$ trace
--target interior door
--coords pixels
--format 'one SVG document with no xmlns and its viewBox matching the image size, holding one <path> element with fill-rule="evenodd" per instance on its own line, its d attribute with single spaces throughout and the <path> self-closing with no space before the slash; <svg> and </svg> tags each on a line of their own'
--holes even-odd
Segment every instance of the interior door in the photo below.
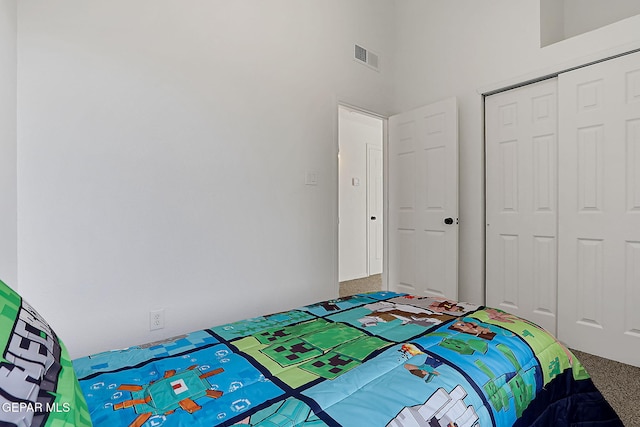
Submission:
<svg viewBox="0 0 640 427">
<path fill-rule="evenodd" d="M 367 215 L 368 257 L 368 272 L 369 276 L 382 273 L 383 253 L 383 167 L 382 152 L 381 148 L 367 143 Z"/>
<path fill-rule="evenodd" d="M 486 157 L 486 305 L 497 307 L 539 324 L 552 333 L 556 333 L 557 252 L 557 80 L 555 78 L 490 96 L 485 99 Z"/>
<path fill-rule="evenodd" d="M 391 290 L 419 295 L 445 297 L 457 300 L 458 292 L 458 130 L 457 103 L 454 97 L 391 117 L 389 119 L 389 284 Z"/>
<path fill-rule="evenodd" d="M 597 355 L 640 366 L 640 246 L 640 52 L 561 74 L 559 81 L 560 147 L 559 252 L 558 337 L 572 347 Z"/>
</svg>

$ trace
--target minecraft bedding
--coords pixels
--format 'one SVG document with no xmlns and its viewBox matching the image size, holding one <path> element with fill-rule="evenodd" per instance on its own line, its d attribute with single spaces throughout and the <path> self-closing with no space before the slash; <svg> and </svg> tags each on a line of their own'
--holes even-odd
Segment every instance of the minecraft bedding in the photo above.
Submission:
<svg viewBox="0 0 640 427">
<path fill-rule="evenodd" d="M 27 426 L 57 427 L 86 426 L 91 424 L 87 407 L 78 383 L 66 348 L 45 320 L 17 293 L 0 280 L 0 427 Z"/>
<path fill-rule="evenodd" d="M 613 410 L 594 387 L 583 367 L 561 343 L 536 325 L 499 310 L 445 300 L 381 292 L 328 301 L 292 310 L 215 327 L 156 343 L 81 358 L 73 362 L 95 426 L 226 426 L 235 425 L 268 426 L 421 426 L 434 427 L 586 425 L 593 426 L 622 426 Z"/>
</svg>

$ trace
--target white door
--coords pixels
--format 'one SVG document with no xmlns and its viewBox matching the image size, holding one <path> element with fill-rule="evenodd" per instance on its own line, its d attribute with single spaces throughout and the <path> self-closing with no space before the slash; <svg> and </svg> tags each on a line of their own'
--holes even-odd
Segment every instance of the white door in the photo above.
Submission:
<svg viewBox="0 0 640 427">
<path fill-rule="evenodd" d="M 389 118 L 389 290 L 428 296 L 437 296 L 457 299 L 458 279 L 458 127 L 456 98 L 451 98 L 404 113 Z"/>
<path fill-rule="evenodd" d="M 383 174 L 382 151 L 380 147 L 369 144 L 367 144 L 367 227 L 368 249 L 368 272 L 369 276 L 382 273 L 383 249 Z"/>
<path fill-rule="evenodd" d="M 557 79 L 552 79 L 489 96 L 485 99 L 486 153 L 486 304 L 512 313 L 539 324 L 552 333 L 556 333 L 557 250 Z"/>
<path fill-rule="evenodd" d="M 560 118 L 559 173 L 560 187 L 559 210 L 559 252 L 558 335 L 568 346 L 604 357 L 640 366 L 640 54 L 636 53 L 563 74 L 559 78 L 559 110 Z"/>
</svg>

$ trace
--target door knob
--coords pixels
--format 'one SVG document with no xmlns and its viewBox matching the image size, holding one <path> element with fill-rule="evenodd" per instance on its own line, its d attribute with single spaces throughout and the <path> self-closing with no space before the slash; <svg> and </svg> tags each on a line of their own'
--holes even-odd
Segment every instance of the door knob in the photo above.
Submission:
<svg viewBox="0 0 640 427">
<path fill-rule="evenodd" d="M 376 218 L 377 217 L 373 216 L 369 219 L 374 220 L 376 220 Z"/>
<path fill-rule="evenodd" d="M 454 223 L 454 222 L 453 218 L 449 217 L 444 219 L 444 223 L 447 225 L 450 225 Z"/>
</svg>

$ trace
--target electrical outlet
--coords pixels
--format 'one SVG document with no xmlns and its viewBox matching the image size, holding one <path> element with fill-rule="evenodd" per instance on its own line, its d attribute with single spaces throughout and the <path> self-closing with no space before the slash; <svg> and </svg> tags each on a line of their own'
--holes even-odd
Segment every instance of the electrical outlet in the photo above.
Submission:
<svg viewBox="0 0 640 427">
<path fill-rule="evenodd" d="M 150 331 L 161 329 L 165 328 L 165 313 L 164 309 L 154 310 L 150 311 L 149 315 L 150 325 Z"/>
</svg>

